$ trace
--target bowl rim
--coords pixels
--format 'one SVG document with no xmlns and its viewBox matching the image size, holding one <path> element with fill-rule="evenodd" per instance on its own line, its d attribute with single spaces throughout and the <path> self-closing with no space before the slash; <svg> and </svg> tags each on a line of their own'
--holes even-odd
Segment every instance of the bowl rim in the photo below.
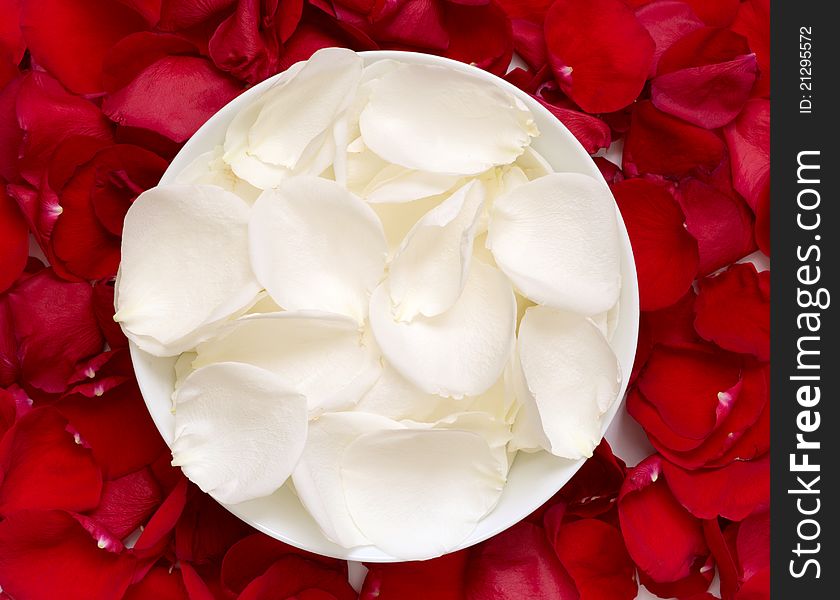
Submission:
<svg viewBox="0 0 840 600">
<path fill-rule="evenodd" d="M 472 65 L 447 58 L 419 52 L 383 50 L 357 52 L 367 65 L 389 59 L 412 64 L 439 65 L 471 75 L 500 87 L 524 102 L 530 110 L 553 124 L 553 134 L 562 139 L 565 146 L 587 165 L 588 173 L 608 187 L 606 182 L 592 158 L 564 124 L 545 107 L 529 95 L 498 76 Z M 235 505 L 220 504 L 235 516 L 259 531 L 298 548 L 321 555 L 339 559 L 370 562 L 398 562 L 404 559 L 391 556 L 374 546 L 343 548 L 331 542 L 318 530 L 321 539 L 299 539 L 267 526 L 259 516 L 254 516 L 247 503 Z M 178 152 L 161 178 L 159 185 L 169 184 L 199 154 L 211 150 L 202 139 L 271 86 L 281 76 L 281 72 L 248 89 L 221 108 L 196 131 Z M 626 227 L 616 204 L 617 220 L 620 238 L 622 283 L 619 328 L 625 328 L 634 355 L 638 342 L 639 320 L 640 316 L 637 274 L 632 249 Z M 519 522 L 543 504 L 577 472 L 586 459 L 567 461 L 566 469 L 571 473 L 549 493 L 535 494 L 519 504 L 514 518 L 499 519 L 491 526 L 476 529 L 451 552 L 467 548 L 498 534 Z M 152 398 L 157 395 L 149 378 L 149 361 L 157 358 L 147 354 L 130 341 L 129 348 L 141 394 L 156 426 L 169 448 L 173 434 L 167 430 L 166 415 L 159 409 L 160 398 Z M 631 356 L 617 356 L 624 372 L 619 392 L 609 411 L 602 416 L 602 437 L 623 405 L 633 360 Z M 479 522 L 480 526 L 497 512 L 498 504 Z M 535 453 L 530 456 L 543 455 L 548 453 Z M 515 460 L 510 471 L 517 465 Z"/>
</svg>

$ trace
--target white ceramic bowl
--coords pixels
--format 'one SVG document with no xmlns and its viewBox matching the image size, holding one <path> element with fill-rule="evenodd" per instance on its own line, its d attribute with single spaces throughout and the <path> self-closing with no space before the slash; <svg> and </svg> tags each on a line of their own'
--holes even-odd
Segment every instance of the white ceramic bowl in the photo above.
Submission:
<svg viewBox="0 0 840 600">
<path fill-rule="evenodd" d="M 575 473 L 584 462 L 558 458 L 544 452 L 529 454 L 520 452 L 511 468 L 507 484 L 496 508 L 482 520 L 460 548 L 471 546 L 505 530 L 525 517 L 556 493 Z M 372 546 L 347 549 L 327 540 L 287 484 L 271 496 L 226 507 L 235 515 L 262 532 L 297 547 L 323 555 L 356 561 L 389 562 L 399 560 Z M 550 112 L 526 94 L 498 77 L 466 64 L 426 54 L 394 51 L 361 52 L 366 65 L 385 59 L 395 59 L 406 63 L 438 65 L 473 75 L 499 86 L 520 98 L 533 113 L 541 134 L 533 142 L 533 147 L 544 156 L 556 171 L 579 172 L 604 180 L 594 162 L 575 138 Z M 622 405 L 637 345 L 639 310 L 637 278 L 629 239 L 620 214 L 618 218 L 622 252 L 621 265 L 623 282 L 620 297 L 618 324 L 612 342 L 624 376 L 619 396 L 603 420 L 603 434 Z M 138 382 L 149 411 L 165 442 L 171 446 L 174 430 L 174 419 L 170 411 L 174 380 L 174 358 L 158 358 L 145 353 L 132 344 L 130 350 Z M 175 158 L 161 180 L 162 184 L 171 183 L 177 174 L 198 155 L 212 149 L 223 142 L 226 129 L 235 115 L 273 83 L 275 76 L 250 89 L 224 107 L 201 127 Z"/>
</svg>

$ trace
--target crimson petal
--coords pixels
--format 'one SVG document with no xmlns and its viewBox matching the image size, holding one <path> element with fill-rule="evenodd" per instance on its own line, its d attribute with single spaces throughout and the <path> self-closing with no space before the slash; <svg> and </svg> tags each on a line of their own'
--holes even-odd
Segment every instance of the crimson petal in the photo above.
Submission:
<svg viewBox="0 0 840 600">
<path fill-rule="evenodd" d="M 145 521 L 161 502 L 161 491 L 147 467 L 114 480 L 105 482 L 100 504 L 88 515 L 102 525 L 118 539 L 122 539 L 137 529 Z"/>
<path fill-rule="evenodd" d="M 724 27 L 731 24 L 736 15 L 740 0 L 684 0 L 707 25 Z"/>
<path fill-rule="evenodd" d="M 185 586 L 180 571 L 166 568 L 162 566 L 155 566 L 139 582 L 130 586 L 122 600 L 190 600 Z"/>
<path fill-rule="evenodd" d="M 238 600 L 274 600 L 280 598 L 306 598 L 308 591 L 312 600 L 356 600 L 358 596 L 348 582 L 345 574 L 340 570 L 331 569 L 318 562 L 308 560 L 299 556 L 288 555 L 279 559 L 263 574 L 252 581 L 238 597 Z M 317 589 L 321 594 L 314 593 Z"/>
<path fill-rule="evenodd" d="M 747 201 L 754 210 L 769 176 L 770 109 L 770 100 L 752 99 L 747 103 L 739 116 L 723 130 L 731 157 L 732 178 L 734 187 Z"/>
<path fill-rule="evenodd" d="M 512 26 L 510 21 L 495 0 L 490 0 L 484 3 L 473 5 L 462 4 L 451 1 L 444 3 L 444 26 L 450 33 L 450 41 L 444 56 L 474 65 L 500 76 L 505 74 L 511 61 L 514 45 Z"/>
<path fill-rule="evenodd" d="M 565 125 L 581 144 L 588 153 L 593 154 L 609 146 L 611 142 L 611 132 L 609 127 L 605 122 L 598 118 L 575 110 L 554 105 L 540 98 L 536 99 Z"/>
<path fill-rule="evenodd" d="M 424 600 L 431 598 L 438 600 L 464 600 L 464 581 L 468 552 L 462 551 L 426 561 L 395 563 L 375 563 L 367 565 L 369 569 L 361 591 L 360 600 Z"/>
<path fill-rule="evenodd" d="M 770 0 L 746 0 L 741 2 L 734 22 L 731 27 L 733 31 L 746 37 L 750 48 L 756 54 L 760 74 L 753 91 L 753 95 L 757 97 L 770 97 Z"/>
<path fill-rule="evenodd" d="M 671 305 L 684 295 L 697 274 L 699 262 L 697 243 L 684 228 L 685 216 L 667 188 L 642 178 L 619 182 L 611 187 L 620 209 L 630 237 L 637 269 L 640 292 L 640 302 L 642 310 L 655 310 Z"/>
<path fill-rule="evenodd" d="M 573 0 L 556 0 L 548 11 L 545 21 L 545 33 L 549 60 L 557 80 L 564 92 L 586 112 L 595 113 L 616 111 L 630 104 L 641 92 L 650 70 L 655 48 L 654 41 L 629 8 L 620 0 L 590 0 L 584 3 Z M 591 40 L 599 40 L 595 46 Z"/>
<path fill-rule="evenodd" d="M 21 274 L 27 262 L 29 251 L 29 230 L 28 225 L 16 202 L 6 193 L 5 185 L 0 181 L 0 254 L 3 258 L 0 264 L 0 293 L 8 289 Z"/>
<path fill-rule="evenodd" d="M 635 11 L 636 17 L 641 24 L 645 27 L 655 43 L 655 49 L 652 61 L 651 75 L 655 74 L 657 65 L 662 54 L 675 42 L 687 34 L 703 26 L 702 22 L 695 14 L 689 5 L 680 0 L 659 0 L 640 7 Z"/>
</svg>

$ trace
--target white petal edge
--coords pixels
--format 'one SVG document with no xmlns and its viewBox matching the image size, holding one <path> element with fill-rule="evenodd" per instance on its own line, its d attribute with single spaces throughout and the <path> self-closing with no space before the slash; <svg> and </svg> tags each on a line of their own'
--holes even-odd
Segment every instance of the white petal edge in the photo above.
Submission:
<svg viewBox="0 0 840 600">
<path fill-rule="evenodd" d="M 502 373 L 513 347 L 516 318 L 516 305 L 511 285 L 499 270 L 473 260 L 465 286 L 458 300 L 447 312 L 432 318 L 417 317 L 411 322 L 398 322 L 393 314 L 387 282 L 380 285 L 372 295 L 370 307 L 370 323 L 375 338 L 386 360 L 409 381 L 425 392 L 444 396 L 461 397 L 465 395 L 477 396 L 491 387 Z"/>
<path fill-rule="evenodd" d="M 478 522 L 496 505 L 505 482 L 505 475 L 489 444 L 480 436 L 472 432 L 440 429 L 402 429 L 365 434 L 349 445 L 344 453 L 341 465 L 341 476 L 349 513 L 365 537 L 385 552 L 401 560 L 424 559 L 441 555 L 454 549 L 474 530 Z"/>
<path fill-rule="evenodd" d="M 159 356 L 172 356 L 191 348 L 211 335 L 221 322 L 250 306 L 261 289 L 250 267 L 247 227 L 251 207 L 239 197 L 216 186 L 202 185 L 157 187 L 143 193 L 133 203 L 126 216 L 122 241 L 122 259 L 118 284 L 115 320 L 119 322 L 125 334 L 143 350 Z"/>
<path fill-rule="evenodd" d="M 197 370 L 187 377 L 175 395 L 175 434 L 172 446 L 173 466 L 180 466 L 188 478 L 220 502 L 233 504 L 269 495 L 278 489 L 290 476 L 303 450 L 307 432 L 306 400 L 269 372 L 254 366 L 238 363 L 217 363 Z"/>
<path fill-rule="evenodd" d="M 196 184 L 208 184 L 218 186 L 237 195 L 252 205 L 262 191 L 235 175 L 228 164 L 223 161 L 223 147 L 218 145 L 215 149 L 201 154 L 176 175 L 174 183 L 183 185 Z"/>
<path fill-rule="evenodd" d="M 308 438 L 300 459 L 292 475 L 295 491 L 304 506 L 317 523 L 326 537 L 346 548 L 369 545 L 370 541 L 361 533 L 353 521 L 347 508 L 340 472 L 341 459 L 346 448 L 361 435 L 375 431 L 405 428 L 401 424 L 382 416 L 360 412 L 325 413 L 310 423 Z"/>
<path fill-rule="evenodd" d="M 514 427 L 512 447 L 527 450 L 542 448 L 557 456 L 573 459 L 590 456 L 602 437 L 602 416 L 617 398 L 621 379 L 618 361 L 608 342 L 594 324 L 585 317 L 547 307 L 528 308 L 520 325 L 518 344 L 518 368 L 514 373 L 514 387 L 521 405 Z"/>
<path fill-rule="evenodd" d="M 589 176 L 575 173 L 558 173 L 545 176 L 518 187 L 495 201 L 491 215 L 486 243 L 493 254 L 499 267 L 523 294 L 537 303 L 588 315 L 606 311 L 616 303 L 620 289 L 620 251 L 615 203 L 606 185 Z"/>
<path fill-rule="evenodd" d="M 310 416 L 326 411 L 351 408 L 379 377 L 381 366 L 378 350 L 353 319 L 339 315 L 309 311 L 291 311 L 285 312 L 249 315 L 225 327 L 218 336 L 199 345 L 193 367 L 197 368 L 219 362 L 240 362 L 257 366 L 273 373 L 290 388 L 306 397 Z"/>
<path fill-rule="evenodd" d="M 392 261 L 389 272 L 389 289 L 395 315 L 398 321 L 409 321 L 419 314 L 425 317 L 434 317 L 451 308 L 460 296 L 468 275 L 476 230 L 484 208 L 484 186 L 475 179 L 455 191 L 452 195 L 421 218 L 409 232 Z"/>
<path fill-rule="evenodd" d="M 333 181 L 300 175 L 286 180 L 276 188 L 265 191 L 255 203 L 249 229 L 251 262 L 257 278 L 275 301 L 286 310 L 318 310 L 350 316 L 360 323 L 366 318 L 369 295 L 383 276 L 387 247 L 381 222 L 368 205 Z"/>
<path fill-rule="evenodd" d="M 404 65 L 383 76 L 370 91 L 369 103 L 362 112 L 359 120 L 362 137 L 369 148 L 388 162 L 421 171 L 470 175 L 479 173 L 493 166 L 511 163 L 521 154 L 538 132 L 530 111 L 514 96 L 497 86 L 473 76 L 444 67 L 423 65 Z"/>
</svg>

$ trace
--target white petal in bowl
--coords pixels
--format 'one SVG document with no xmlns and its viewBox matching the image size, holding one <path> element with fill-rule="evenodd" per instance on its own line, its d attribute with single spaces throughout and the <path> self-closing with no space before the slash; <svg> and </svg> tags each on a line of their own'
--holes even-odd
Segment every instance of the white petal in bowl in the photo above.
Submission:
<svg viewBox="0 0 840 600">
<path fill-rule="evenodd" d="M 381 222 L 368 205 L 333 181 L 309 176 L 300 176 L 285 180 L 279 187 L 264 192 L 254 205 L 250 226 L 250 245 L 252 265 L 257 278 L 276 302 L 287 310 L 318 310 L 350 316 L 360 323 L 365 319 L 370 292 L 376 287 L 382 277 L 387 253 L 387 247 Z"/>
<path fill-rule="evenodd" d="M 258 188 L 265 189 L 278 183 L 290 174 L 302 172 L 317 175 L 332 161 L 332 155 L 319 157 L 323 152 L 334 153 L 333 124 L 352 101 L 362 73 L 362 59 L 352 51 L 335 48 L 328 48 L 316 52 L 308 61 L 292 68 L 254 103 L 239 113 L 228 128 L 224 148 L 224 158 L 236 174 Z"/>
<path fill-rule="evenodd" d="M 375 431 L 404 428 L 404 426 L 391 419 L 378 415 L 359 412 L 325 413 L 310 423 L 308 439 L 301 458 L 292 475 L 295 490 L 302 503 L 318 524 L 324 534 L 331 540 L 347 548 L 370 544 L 369 540 L 361 533 L 351 518 L 346 504 L 340 471 L 341 459 L 346 448 L 361 435 Z"/>
<path fill-rule="evenodd" d="M 125 334 L 143 350 L 159 356 L 172 356 L 190 349 L 211 334 L 220 322 L 245 309 L 255 300 L 260 288 L 250 267 L 247 225 L 251 208 L 241 198 L 216 186 L 204 185 L 168 185 L 147 190 L 133 203 L 126 216 L 122 241 L 122 259 L 117 287 L 115 320 L 119 322 Z"/>
<path fill-rule="evenodd" d="M 399 322 L 393 313 L 387 281 L 379 286 L 371 298 L 370 321 L 374 336 L 388 362 L 408 380 L 425 392 L 445 396 L 461 397 L 465 395 L 476 396 L 486 391 L 496 382 L 503 370 L 512 350 L 516 320 L 516 305 L 511 284 L 499 270 L 473 260 L 465 287 L 457 302 L 446 313 L 430 318 L 417 316 L 412 322 Z"/>
<path fill-rule="evenodd" d="M 175 178 L 175 183 L 184 185 L 193 184 L 208 184 L 218 186 L 241 197 L 252 204 L 260 194 L 262 190 L 256 188 L 234 174 L 230 167 L 222 158 L 223 150 L 219 145 L 213 150 L 202 154 L 197 157 L 180 172 Z"/>
<path fill-rule="evenodd" d="M 423 559 L 441 555 L 457 547 L 475 529 L 476 523 L 496 505 L 505 482 L 505 474 L 492 449 L 480 435 L 471 432 L 441 429 L 402 429 L 364 434 L 348 446 L 341 461 L 341 476 L 349 514 L 364 536 L 386 553 L 402 560 Z"/>
<path fill-rule="evenodd" d="M 411 169 L 441 173 L 476 174 L 494 166 L 511 163 L 519 156 L 538 132 L 532 115 L 523 103 L 506 91 L 472 76 L 441 67 L 422 65 L 405 65 L 384 75 L 370 91 L 369 103 L 360 115 L 360 128 L 365 144 L 386 161 Z"/>
<path fill-rule="evenodd" d="M 499 266 L 523 294 L 537 303 L 590 315 L 606 311 L 616 303 L 620 289 L 620 251 L 615 203 L 606 185 L 589 176 L 573 173 L 555 173 L 540 178 L 518 187 L 495 201 L 490 219 L 487 243 Z"/>
<path fill-rule="evenodd" d="M 389 288 L 396 318 L 400 321 L 409 321 L 419 314 L 426 317 L 434 317 L 451 308 L 458 299 L 465 284 L 470 265 L 476 228 L 484 207 L 484 186 L 474 179 L 455 191 L 452 195 L 421 218 L 411 230 L 391 263 L 389 274 Z"/>
<path fill-rule="evenodd" d="M 261 368 L 239 363 L 217 363 L 197 370 L 188 376 L 175 395 L 175 434 L 172 446 L 173 466 L 180 466 L 188 478 L 221 502 L 232 504 L 270 495 L 288 479 L 303 450 L 307 432 L 307 411 L 305 398 L 287 387 L 279 378 Z"/>
<path fill-rule="evenodd" d="M 377 379 L 381 369 L 378 351 L 353 319 L 339 315 L 305 311 L 292 311 L 254 315 L 242 318 L 227 326 L 220 335 L 199 345 L 193 367 L 197 368 L 214 363 L 231 361 L 251 364 L 273 372 L 288 386 L 306 397 L 310 415 L 326 411 L 352 407 Z"/>
<path fill-rule="evenodd" d="M 616 399 L 621 380 L 617 358 L 603 335 L 590 320 L 579 315 L 541 306 L 528 309 L 520 325 L 517 347 L 519 358 L 514 374 L 514 388 L 521 406 L 514 427 L 513 447 L 528 450 L 543 448 L 557 456 L 573 459 L 590 456 L 601 439 L 601 417 Z"/>
</svg>

